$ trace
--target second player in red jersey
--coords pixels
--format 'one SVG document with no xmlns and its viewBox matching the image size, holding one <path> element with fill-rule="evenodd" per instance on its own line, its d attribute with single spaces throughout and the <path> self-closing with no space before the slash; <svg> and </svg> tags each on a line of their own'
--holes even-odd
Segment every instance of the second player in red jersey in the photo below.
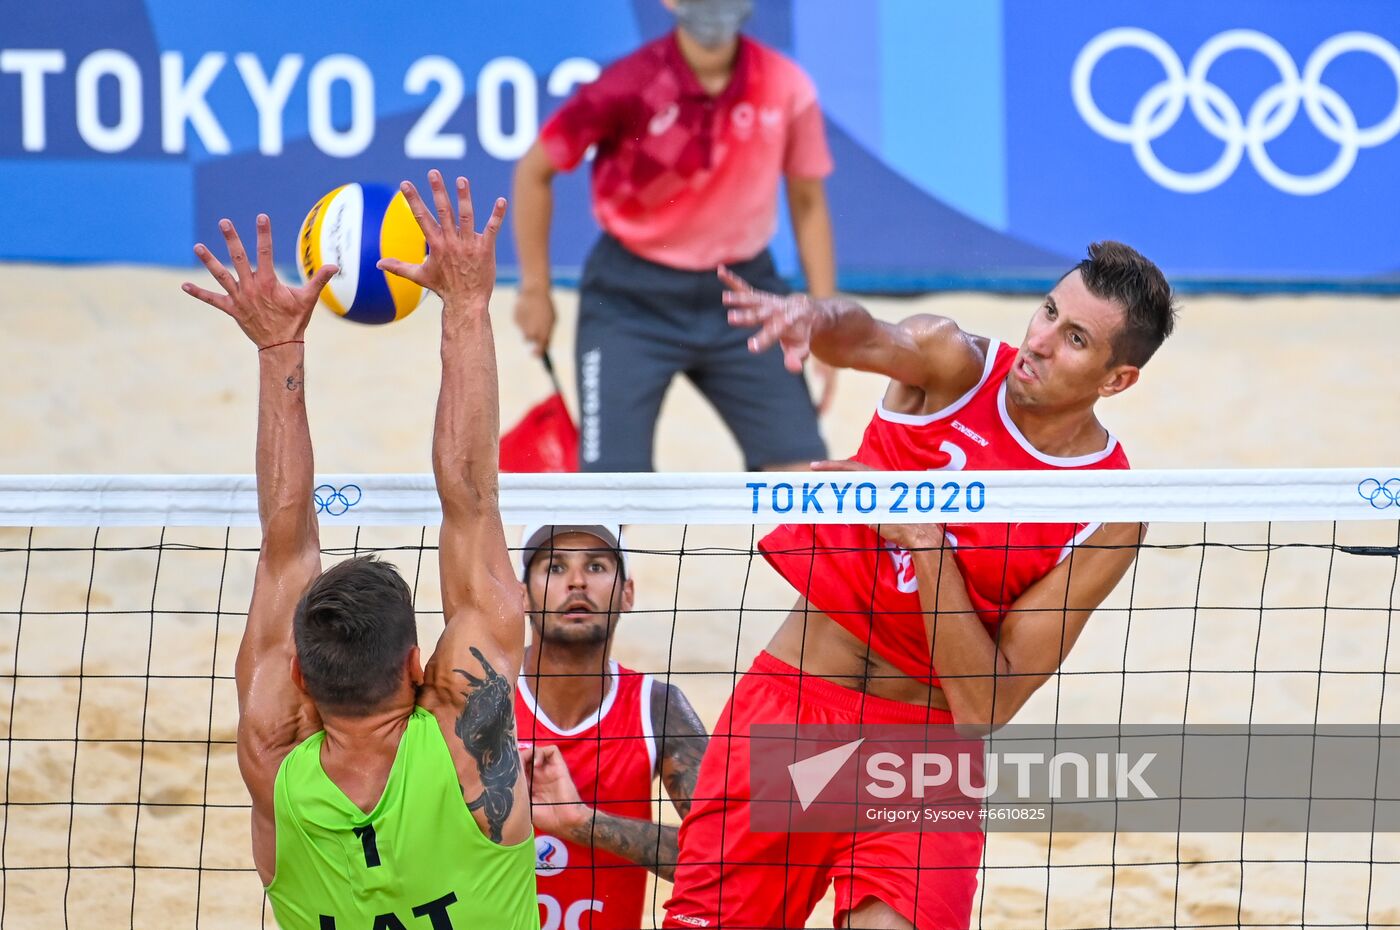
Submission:
<svg viewBox="0 0 1400 930">
<path fill-rule="evenodd" d="M 520 745 L 534 748 L 555 747 L 578 794 L 593 810 L 651 825 L 651 799 L 657 764 L 650 706 L 655 683 L 652 677 L 621 667 L 614 661 L 608 665 L 608 678 L 595 685 L 602 703 L 580 723 L 570 726 L 556 723 L 544 712 L 525 678 L 518 681 L 516 715 Z M 633 928 L 642 926 L 648 869 L 585 840 L 580 831 L 558 828 L 559 837 L 536 829 L 536 873 L 542 928 Z M 544 810 L 541 803 L 541 825 L 560 812 Z"/>
<path fill-rule="evenodd" d="M 632 606 L 633 584 L 627 573 L 618 526 L 528 527 L 521 547 L 532 633 L 515 699 L 518 736 L 531 781 L 531 816 L 536 835 L 536 878 L 542 930 L 634 930 L 644 925 L 648 869 L 670 880 L 676 860 L 677 828 L 652 821 L 653 784 L 659 775 L 679 815 L 687 814 L 706 738 L 703 726 L 681 690 L 620 665 L 610 657 L 616 622 Z"/>
<path fill-rule="evenodd" d="M 814 606 L 890 660 L 903 674 L 936 685 L 913 559 L 907 550 L 882 538 L 873 528 L 862 525 L 783 525 L 763 539 L 758 546 L 773 566 Z M 1106 434 L 1101 448 L 1083 455 L 1057 456 L 1043 453 L 1027 440 L 1006 411 L 1007 376 L 1020 355 L 1016 347 L 989 339 L 980 376 L 972 388 L 942 409 L 920 414 L 901 413 L 880 404 L 867 427 L 854 461 L 878 470 L 987 470 L 1128 468 L 1127 455 L 1112 434 Z M 992 634 L 1016 599 L 1097 529 L 1100 524 L 1003 524 L 947 522 L 942 527 L 976 613 Z"/>
<path fill-rule="evenodd" d="M 956 724 L 996 726 L 1008 721 L 1059 667 L 1090 616 L 1131 565 L 1144 528 L 1136 524 L 944 525 L 781 527 L 760 543 L 764 555 L 801 597 L 739 684 L 716 727 L 697 782 L 695 807 L 682 826 L 674 892 L 667 904 L 666 927 L 802 927 L 829 886 L 835 889 L 837 927 L 923 928 L 968 926 L 982 851 L 981 832 L 772 833 L 750 830 L 750 734 L 754 725 L 841 726 Z M 751 351 L 780 345 L 788 370 L 799 370 L 810 352 L 829 364 L 879 373 L 891 380 L 853 461 L 813 463 L 819 471 L 1127 468 L 1127 457 L 1096 415 L 1097 402 L 1129 388 L 1174 326 L 1171 288 L 1155 265 L 1125 244 L 1091 245 L 1088 257 L 1065 274 L 1038 307 L 1018 348 L 965 332 L 950 319 L 917 315 L 898 324 L 881 323 L 853 302 L 760 293 L 723 269 L 732 325 L 754 328 Z"/>
</svg>

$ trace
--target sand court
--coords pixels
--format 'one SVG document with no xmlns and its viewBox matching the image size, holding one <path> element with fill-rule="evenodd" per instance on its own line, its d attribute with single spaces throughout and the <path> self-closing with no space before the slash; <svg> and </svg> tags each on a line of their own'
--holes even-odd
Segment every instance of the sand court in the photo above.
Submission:
<svg viewBox="0 0 1400 930">
<path fill-rule="evenodd" d="M 0 726 L 5 733 L 4 926 L 254 927 L 265 917 L 249 851 L 246 797 L 235 766 L 233 665 L 256 562 L 256 532 L 215 528 L 0 528 Z M 1395 560 L 1337 553 L 1330 543 L 1395 545 L 1395 524 L 1154 525 L 1136 568 L 1094 617 L 1059 678 L 1040 690 L 1018 722 L 1400 722 L 1395 690 L 1400 648 L 1391 642 L 1397 595 Z M 232 321 L 179 292 L 194 270 L 0 265 L 0 308 L 8 326 L 0 357 L 10 387 L 0 400 L 7 437 L 0 460 L 6 473 L 247 473 L 253 468 L 256 359 Z M 1101 410 L 1137 468 L 1387 466 L 1400 464 L 1397 302 L 1373 297 L 1186 297 L 1178 331 L 1145 370 L 1142 383 Z M 974 920 L 987 927 L 1362 924 L 1400 923 L 1400 839 L 1385 834 L 1108 835 L 993 834 Z M 632 527 L 638 609 L 621 624 L 615 656 L 630 667 L 672 676 L 712 725 L 735 681 L 793 602 L 792 591 L 750 549 L 759 527 Z M 386 328 L 357 327 L 319 311 L 307 336 L 308 402 L 319 473 L 427 472 L 437 376 L 438 309 L 432 299 L 405 321 Z M 668 471 L 740 470 L 739 450 L 690 385 L 678 381 L 667 396 L 657 440 L 657 468 Z M 384 548 L 414 586 L 425 650 L 442 628 L 432 527 L 327 531 L 323 542 L 336 554 Z M 954 316 L 968 330 L 1019 341 L 1035 298 L 953 294 L 867 303 L 884 320 L 925 312 Z M 513 290 L 501 287 L 493 302 L 505 427 L 548 393 L 548 381 L 510 324 Z M 882 388 L 877 377 L 845 371 L 824 430 L 835 458 L 853 452 Z M 574 293 L 560 292 L 555 358 L 572 404 Z M 830 925 L 825 904 L 811 925 Z"/>
</svg>

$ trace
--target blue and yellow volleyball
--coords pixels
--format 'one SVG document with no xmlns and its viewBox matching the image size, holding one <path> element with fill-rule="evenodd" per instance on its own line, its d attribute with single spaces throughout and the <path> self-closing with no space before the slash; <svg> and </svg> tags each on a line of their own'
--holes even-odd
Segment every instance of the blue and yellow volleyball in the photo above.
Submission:
<svg viewBox="0 0 1400 930">
<path fill-rule="evenodd" d="M 306 216 L 298 235 L 298 265 L 303 282 L 310 279 L 323 264 L 334 263 L 339 269 L 322 292 L 319 302 L 340 316 L 359 323 L 385 324 L 407 317 L 422 301 L 426 289 L 410 281 L 381 271 L 375 266 L 381 257 L 392 257 L 411 263 L 422 263 L 426 254 L 426 241 L 401 191 L 383 185 L 352 183 L 339 186 L 320 199 Z"/>
</svg>

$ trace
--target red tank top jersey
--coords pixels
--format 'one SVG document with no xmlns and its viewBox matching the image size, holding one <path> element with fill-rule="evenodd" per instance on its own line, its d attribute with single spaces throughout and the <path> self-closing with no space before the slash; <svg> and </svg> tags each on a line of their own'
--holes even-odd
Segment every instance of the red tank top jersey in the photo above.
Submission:
<svg viewBox="0 0 1400 930">
<path fill-rule="evenodd" d="M 518 682 L 515 706 L 519 743 L 558 745 L 582 800 L 591 806 L 616 815 L 651 820 L 653 779 L 657 764 L 651 714 L 652 677 L 611 663 L 613 685 L 596 713 L 577 726 L 566 730 L 555 725 L 539 706 L 523 675 Z M 642 925 L 648 870 L 620 857 L 585 847 L 555 836 L 536 833 L 536 873 L 542 930 L 634 930 Z"/>
<path fill-rule="evenodd" d="M 907 551 L 882 539 L 871 527 L 862 525 L 782 525 L 760 541 L 759 547 L 772 566 L 814 606 L 870 645 L 872 650 L 912 677 L 936 685 L 912 560 Z M 991 340 L 981 378 L 974 387 L 948 407 L 927 416 L 890 412 L 881 404 L 867 427 L 855 459 L 876 469 L 891 471 L 944 470 L 1121 469 L 1130 467 L 1125 453 L 1111 434 L 1103 451 L 1076 457 L 1054 457 L 1035 449 L 1010 419 L 1006 409 L 1005 380 L 1018 354 L 1017 348 Z M 1012 603 L 1098 528 L 1099 524 L 946 524 L 945 529 L 974 608 L 993 636 Z"/>
</svg>

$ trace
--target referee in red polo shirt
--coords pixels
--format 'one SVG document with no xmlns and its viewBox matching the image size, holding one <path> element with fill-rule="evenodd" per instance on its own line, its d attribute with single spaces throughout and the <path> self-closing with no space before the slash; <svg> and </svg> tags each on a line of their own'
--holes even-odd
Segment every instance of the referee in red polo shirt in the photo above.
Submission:
<svg viewBox="0 0 1400 930">
<path fill-rule="evenodd" d="M 581 418 L 580 460 L 583 471 L 652 471 L 654 430 L 661 402 L 673 376 L 683 372 L 715 407 L 738 441 L 749 469 L 796 468 L 826 456 L 813 402 L 802 376 L 786 371 L 778 348 L 756 356 L 747 351 L 746 333 L 729 327 L 715 268 L 724 263 L 758 289 L 787 292 L 766 246 L 776 230 L 778 179 L 785 177 L 793 227 L 810 294 L 821 298 L 834 292 L 834 256 L 823 179 L 833 168 L 813 83 L 794 62 L 738 32 L 753 7 L 751 0 L 662 0 L 678 20 L 678 29 L 612 64 L 556 111 L 515 170 L 513 208 L 522 283 L 515 318 L 527 340 L 543 353 L 555 324 L 548 249 L 553 176 L 576 167 L 593 145 L 592 203 L 603 234 L 586 260 L 582 276 L 576 352 Z M 819 372 L 829 395 L 830 370 Z"/>
</svg>

